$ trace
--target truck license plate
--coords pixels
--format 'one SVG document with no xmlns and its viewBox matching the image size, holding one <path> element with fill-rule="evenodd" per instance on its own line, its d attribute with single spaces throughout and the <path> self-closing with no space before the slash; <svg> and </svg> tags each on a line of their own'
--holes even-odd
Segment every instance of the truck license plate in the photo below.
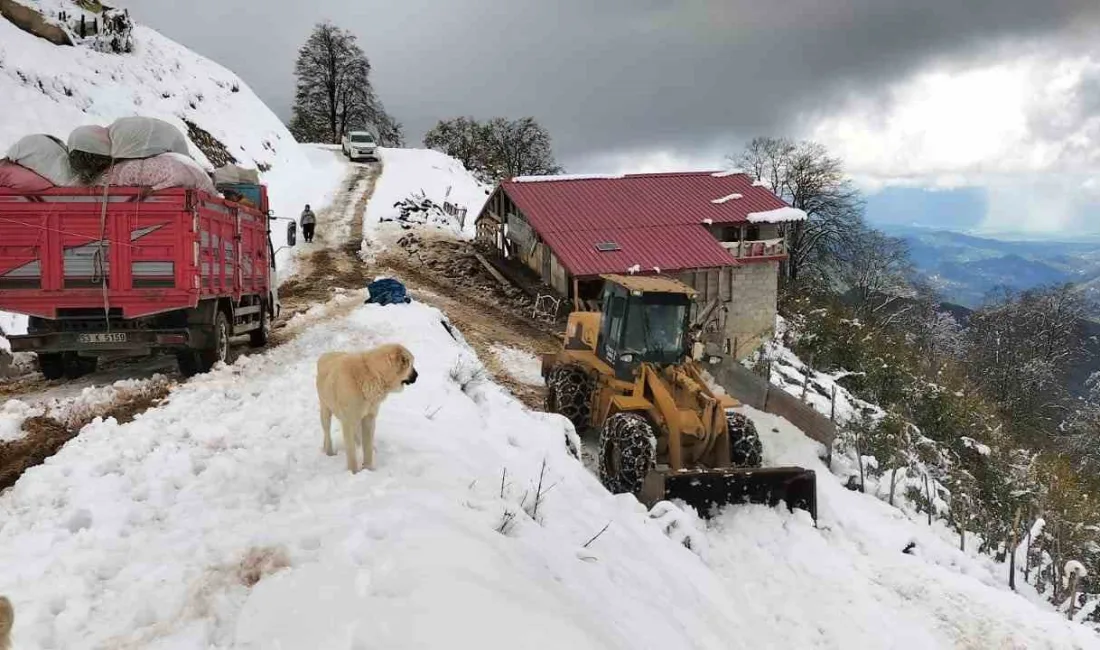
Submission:
<svg viewBox="0 0 1100 650">
<path fill-rule="evenodd" d="M 82 343 L 123 343 L 127 341 L 127 333 L 83 333 L 78 335 L 78 341 Z"/>
</svg>

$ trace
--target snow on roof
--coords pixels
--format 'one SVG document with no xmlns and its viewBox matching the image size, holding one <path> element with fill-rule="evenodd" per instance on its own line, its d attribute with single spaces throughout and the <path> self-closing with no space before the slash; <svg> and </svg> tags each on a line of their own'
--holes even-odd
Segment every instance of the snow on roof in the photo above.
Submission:
<svg viewBox="0 0 1100 650">
<path fill-rule="evenodd" d="M 641 267 L 639 264 L 635 264 L 629 268 L 628 267 L 627 272 L 632 275 L 641 272 Z"/>
<path fill-rule="evenodd" d="M 736 168 L 728 170 L 717 172 L 710 175 L 713 177 L 718 178 L 722 178 L 745 173 L 744 169 Z"/>
<path fill-rule="evenodd" d="M 783 207 L 781 208 L 760 212 L 755 212 L 747 214 L 747 220 L 752 223 L 775 223 L 806 220 L 807 216 L 803 210 L 790 207 Z"/>
<path fill-rule="evenodd" d="M 711 203 L 718 204 L 722 204 L 728 201 L 733 200 L 742 199 L 743 195 L 739 193 L 734 193 L 712 200 Z"/>
<path fill-rule="evenodd" d="M 558 175 L 544 175 L 522 176 L 513 177 L 510 181 L 520 183 L 544 182 L 559 181 L 586 180 L 612 180 L 625 178 L 622 174 L 562 174 Z"/>
<path fill-rule="evenodd" d="M 706 225 L 713 225 L 714 221 L 712 220 L 714 219 L 707 218 L 703 219 L 702 223 Z"/>
</svg>

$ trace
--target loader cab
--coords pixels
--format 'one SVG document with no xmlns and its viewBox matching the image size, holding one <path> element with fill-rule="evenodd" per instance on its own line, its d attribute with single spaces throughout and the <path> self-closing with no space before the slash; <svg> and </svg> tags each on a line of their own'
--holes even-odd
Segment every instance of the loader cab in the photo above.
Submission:
<svg viewBox="0 0 1100 650">
<path fill-rule="evenodd" d="M 600 358 L 614 368 L 616 378 L 631 380 L 640 364 L 649 363 L 660 366 L 679 363 L 689 354 L 687 336 L 692 294 L 679 291 L 649 291 L 639 281 L 632 287 L 607 280 L 602 298 L 603 310 L 601 326 L 597 344 L 597 353 Z"/>
</svg>

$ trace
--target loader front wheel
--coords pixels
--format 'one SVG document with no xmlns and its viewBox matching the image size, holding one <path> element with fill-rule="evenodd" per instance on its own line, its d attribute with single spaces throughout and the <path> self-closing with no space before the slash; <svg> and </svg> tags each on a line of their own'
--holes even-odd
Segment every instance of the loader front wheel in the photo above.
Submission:
<svg viewBox="0 0 1100 650">
<path fill-rule="evenodd" d="M 647 474 L 656 466 L 656 439 L 654 427 L 644 416 L 636 413 L 615 413 L 606 420 L 600 435 L 598 461 L 600 480 L 607 489 L 614 494 L 626 493 L 639 494 Z"/>
<path fill-rule="evenodd" d="M 554 369 L 547 380 L 546 411 L 564 415 L 573 425 L 579 435 L 590 427 L 592 393 L 595 388 L 592 378 L 580 367 L 573 365 L 563 365 Z"/>
<path fill-rule="evenodd" d="M 731 411 L 726 414 L 727 420 L 731 463 L 736 467 L 754 468 L 762 466 L 762 447 L 758 433 L 754 423 L 745 415 Z"/>
</svg>

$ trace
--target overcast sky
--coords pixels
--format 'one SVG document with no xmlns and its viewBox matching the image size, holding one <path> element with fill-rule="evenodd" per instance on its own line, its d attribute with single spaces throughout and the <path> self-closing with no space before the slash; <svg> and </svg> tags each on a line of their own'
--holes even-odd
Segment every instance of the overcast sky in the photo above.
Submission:
<svg viewBox="0 0 1100 650">
<path fill-rule="evenodd" d="M 236 71 L 281 117 L 289 116 L 295 53 L 315 22 L 328 19 L 356 33 L 372 64 L 373 83 L 389 111 L 404 124 L 411 145 L 438 119 L 464 114 L 480 117 L 534 115 L 550 129 L 559 161 L 573 172 L 712 168 L 754 134 L 817 138 L 837 152 L 868 190 L 899 182 L 919 187 L 981 187 L 990 192 L 985 219 L 1000 229 L 1068 229 L 1099 220 L 1100 120 L 1100 0 L 733 0 L 421 0 L 381 1 L 129 0 L 137 19 Z"/>
</svg>

